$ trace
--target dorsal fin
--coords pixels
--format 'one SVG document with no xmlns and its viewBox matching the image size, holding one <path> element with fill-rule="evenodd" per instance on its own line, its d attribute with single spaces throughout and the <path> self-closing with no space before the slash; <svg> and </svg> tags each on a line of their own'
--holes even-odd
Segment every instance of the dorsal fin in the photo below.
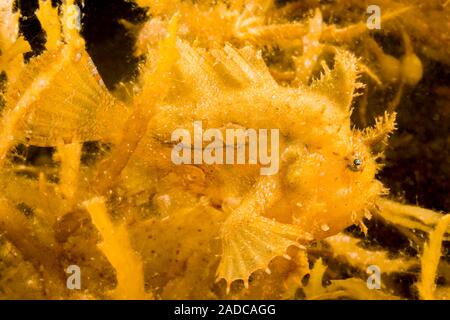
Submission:
<svg viewBox="0 0 450 320">
<path fill-rule="evenodd" d="M 174 67 L 172 79 L 173 79 L 169 93 L 166 97 L 165 101 L 169 103 L 176 103 L 181 98 L 185 101 L 193 101 L 194 103 L 205 97 L 210 95 L 217 90 L 217 82 L 215 78 L 214 71 L 212 64 L 205 50 L 191 47 L 188 43 L 181 40 L 177 40 L 177 46 L 179 54 L 179 58 Z M 153 60 L 157 61 L 156 55 Z"/>
<path fill-rule="evenodd" d="M 215 69 L 222 79 L 223 78 L 228 79 L 228 86 L 235 84 L 239 85 L 240 87 L 255 86 L 262 86 L 275 83 L 269 71 L 259 52 L 248 46 L 238 50 L 234 49 L 231 45 L 226 45 L 223 50 L 212 50 L 211 53 L 215 60 Z"/>
<path fill-rule="evenodd" d="M 177 98 L 182 97 L 188 100 L 191 98 L 195 101 L 199 101 L 216 93 L 221 90 L 233 90 L 233 91 L 250 87 L 274 85 L 276 84 L 268 70 L 260 54 L 250 47 L 245 47 L 241 49 L 237 50 L 227 44 L 223 49 L 214 49 L 209 51 L 199 48 L 194 48 L 185 41 L 179 40 L 177 44 L 180 56 L 179 60 L 174 71 L 175 75 L 172 91 L 168 98 Z"/>
</svg>

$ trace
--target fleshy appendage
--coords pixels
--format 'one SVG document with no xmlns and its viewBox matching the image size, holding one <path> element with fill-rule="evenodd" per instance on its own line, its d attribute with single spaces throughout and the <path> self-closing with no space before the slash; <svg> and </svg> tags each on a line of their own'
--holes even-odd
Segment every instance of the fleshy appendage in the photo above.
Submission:
<svg viewBox="0 0 450 320">
<path fill-rule="evenodd" d="M 298 241 L 305 242 L 312 240 L 312 235 L 305 232 L 298 226 L 278 222 L 260 215 L 279 197 L 279 183 L 277 178 L 272 176 L 261 178 L 254 189 L 225 221 L 221 231 L 222 249 L 222 257 L 217 270 L 217 280 L 224 278 L 227 283 L 227 293 L 233 280 L 243 280 L 245 287 L 248 287 L 248 277 L 257 270 L 264 269 L 269 272 L 268 266 L 272 259 L 278 256 L 290 257 L 286 254 L 287 247 L 294 246 L 304 248 Z"/>
</svg>

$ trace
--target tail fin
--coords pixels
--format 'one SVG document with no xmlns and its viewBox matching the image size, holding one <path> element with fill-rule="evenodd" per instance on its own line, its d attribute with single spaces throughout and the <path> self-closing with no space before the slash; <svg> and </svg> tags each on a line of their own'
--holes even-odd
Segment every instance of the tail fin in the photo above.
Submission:
<svg viewBox="0 0 450 320">
<path fill-rule="evenodd" d="M 113 98 L 103 83 L 95 67 L 87 53 L 83 51 L 75 54 L 69 60 L 63 50 L 48 51 L 35 59 L 24 69 L 16 83 L 11 83 L 6 94 L 7 105 L 5 115 L 3 129 L 9 124 L 15 127 L 14 134 L 16 140 L 39 146 L 53 146 L 58 143 L 57 139 L 83 141 L 100 139 L 108 140 L 112 123 L 116 126 L 125 118 L 124 113 L 128 111 L 120 102 Z M 5 123 L 9 120 L 15 123 Z"/>
</svg>

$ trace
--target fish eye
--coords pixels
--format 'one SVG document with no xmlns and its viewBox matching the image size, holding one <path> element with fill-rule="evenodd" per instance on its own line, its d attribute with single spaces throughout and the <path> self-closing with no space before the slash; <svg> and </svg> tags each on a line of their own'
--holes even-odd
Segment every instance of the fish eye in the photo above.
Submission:
<svg viewBox="0 0 450 320">
<path fill-rule="evenodd" d="M 359 171 L 361 170 L 362 160 L 359 158 L 355 158 L 352 163 L 348 166 L 350 170 L 354 171 L 357 172 L 355 171 Z"/>
</svg>

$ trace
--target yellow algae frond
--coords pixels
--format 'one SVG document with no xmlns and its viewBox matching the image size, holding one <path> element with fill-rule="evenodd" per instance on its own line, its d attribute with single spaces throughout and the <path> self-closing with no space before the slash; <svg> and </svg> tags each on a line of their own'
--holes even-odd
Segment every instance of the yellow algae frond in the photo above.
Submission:
<svg viewBox="0 0 450 320">
<path fill-rule="evenodd" d="M 16 79 L 17 75 L 23 66 L 23 59 L 22 54 L 31 50 L 29 43 L 21 36 L 19 36 L 19 22 L 20 12 L 13 12 L 14 0 L 4 0 L 0 5 L 0 72 L 5 71 L 9 79 L 12 80 Z"/>
<path fill-rule="evenodd" d="M 2 51 L 11 45 L 17 40 L 19 29 L 19 22 L 20 12 L 13 12 L 14 0 L 4 0 L 0 5 L 0 48 Z"/>
<path fill-rule="evenodd" d="M 378 203 L 380 210 L 376 212 L 385 219 L 395 225 L 411 229 L 415 229 L 427 232 L 432 232 L 441 219 L 442 215 L 440 213 L 427 209 L 421 208 L 417 206 L 407 205 L 385 199 L 381 199 Z M 450 233 L 450 228 L 447 229 L 446 233 Z"/>
<path fill-rule="evenodd" d="M 140 104 L 148 103 L 156 99 L 156 96 L 164 97 L 164 93 L 167 89 L 164 83 L 169 80 L 171 68 L 178 58 L 178 52 L 176 48 L 176 36 L 178 29 L 178 23 L 179 17 L 176 13 L 171 19 L 168 30 L 168 34 L 166 38 L 159 43 L 158 50 L 159 51 L 157 64 L 155 70 L 151 70 L 152 61 L 148 61 L 144 69 L 142 80 L 143 86 L 142 91 L 139 97 L 140 101 Z"/>
<path fill-rule="evenodd" d="M 73 0 L 65 0 L 62 6 L 62 18 L 61 22 L 64 40 L 67 43 L 71 43 L 74 48 L 81 48 L 84 44 L 84 38 L 80 37 L 79 33 L 81 29 L 81 12 L 79 6 L 75 5 Z"/>
<path fill-rule="evenodd" d="M 293 86 L 297 83 L 307 84 L 311 77 L 312 71 L 315 66 L 323 47 L 319 42 L 322 30 L 322 16 L 321 12 L 318 8 L 312 17 L 309 21 L 309 33 L 302 38 L 303 44 L 303 54 L 298 57 L 292 57 L 295 64 L 295 78 L 293 81 Z"/>
<path fill-rule="evenodd" d="M 41 226 L 36 226 L 34 219 L 27 219 L 11 202 L 4 198 L 0 198 L 1 207 L 0 212 L 0 229 L 14 246 L 23 253 L 25 259 L 31 263 L 41 274 L 45 282 L 44 288 L 56 298 L 63 296 L 65 291 L 63 270 L 61 266 L 60 255 L 61 248 L 55 239 L 53 234 Z"/>
<path fill-rule="evenodd" d="M 129 236 L 125 225 L 121 224 L 117 225 L 113 224 L 108 215 L 104 199 L 102 198 L 93 198 L 83 204 L 89 213 L 94 224 L 99 231 L 103 239 L 98 245 L 100 249 L 105 255 L 115 269 L 118 283 L 116 288 L 112 292 L 113 297 L 120 299 L 147 299 L 152 296 L 145 292 L 142 261 L 131 245 Z"/>
<path fill-rule="evenodd" d="M 75 142 L 68 144 L 60 144 L 57 148 L 57 153 L 53 156 L 61 162 L 60 177 L 59 176 L 60 182 L 59 186 L 61 192 L 65 198 L 72 199 L 75 195 L 77 190 L 78 184 L 80 164 L 81 150 L 82 146 L 79 142 Z"/>
<path fill-rule="evenodd" d="M 2 49 L 2 53 L 0 57 L 0 69 L 5 71 L 9 78 L 9 79 L 13 80 L 16 78 L 18 70 L 23 66 L 22 58 L 22 54 L 31 50 L 29 43 L 20 36 L 14 43 L 9 46 Z"/>
<path fill-rule="evenodd" d="M 317 300 L 344 299 L 363 300 L 398 300 L 398 297 L 387 292 L 383 290 L 368 290 L 366 281 L 356 278 L 349 278 L 344 280 L 333 280 L 330 285 L 326 288 L 326 292 L 316 297 Z"/>
<path fill-rule="evenodd" d="M 61 28 L 62 28 L 58 13 L 58 8 L 53 8 L 50 0 L 39 0 L 39 8 L 36 14 L 38 18 L 41 23 L 42 27 L 46 33 L 46 46 L 47 50 L 55 50 L 61 42 Z"/>
<path fill-rule="evenodd" d="M 314 297 L 318 296 L 324 292 L 323 283 L 323 277 L 327 268 L 327 266 L 323 264 L 322 259 L 318 259 L 315 263 L 313 267 L 310 271 L 310 276 L 307 285 L 303 289 L 308 299 L 314 299 Z"/>
<path fill-rule="evenodd" d="M 388 251 L 376 250 L 365 250 L 360 244 L 361 241 L 345 234 L 340 234 L 324 239 L 324 242 L 330 246 L 331 251 L 335 257 L 339 257 L 352 266 L 364 271 L 369 265 L 377 265 L 383 273 L 390 273 L 406 271 L 418 266 L 418 260 L 404 257 L 390 258 Z"/>
<path fill-rule="evenodd" d="M 429 235 L 429 242 L 424 246 L 421 260 L 422 264 L 421 277 L 420 281 L 417 285 L 421 298 L 427 300 L 435 299 L 434 292 L 436 289 L 435 279 L 439 261 L 442 255 L 441 251 L 442 249 L 442 241 L 445 233 L 450 225 L 450 215 L 445 215 L 440 219 L 435 228 Z"/>
</svg>

